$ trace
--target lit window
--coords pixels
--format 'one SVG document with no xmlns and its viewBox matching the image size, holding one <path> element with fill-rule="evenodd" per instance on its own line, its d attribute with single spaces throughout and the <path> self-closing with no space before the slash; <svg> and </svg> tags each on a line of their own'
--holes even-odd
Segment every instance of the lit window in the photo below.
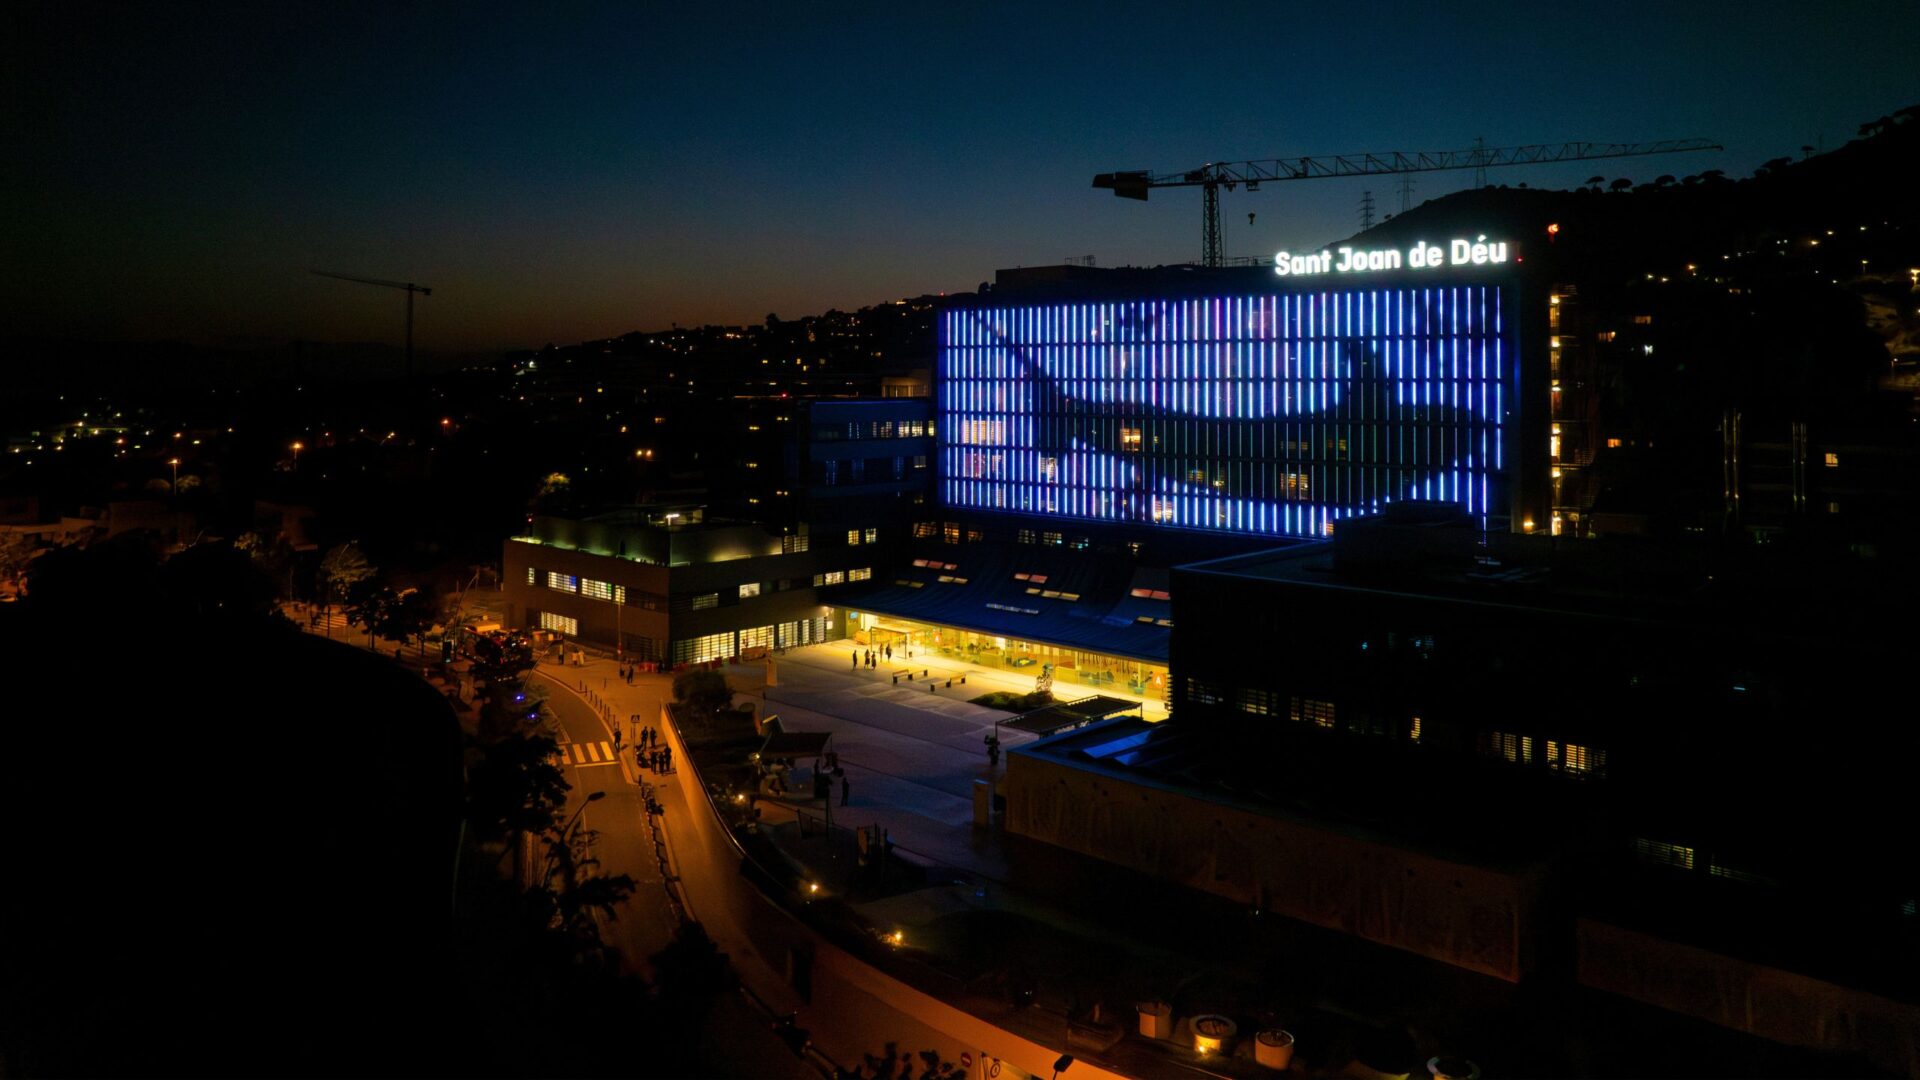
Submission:
<svg viewBox="0 0 1920 1080">
<path fill-rule="evenodd" d="M 1618 448 L 1622 446 L 1622 439 L 1618 437 L 1608 437 L 1605 445 L 1609 448 Z"/>
<path fill-rule="evenodd" d="M 872 571 L 870 567 L 866 568 L 852 569 L 847 572 L 847 579 L 850 581 L 860 581 L 869 580 L 872 576 Z"/>
<path fill-rule="evenodd" d="M 761 583 L 757 582 L 739 584 L 738 591 L 739 598 L 743 598 L 758 597 L 761 593 Z"/>
<path fill-rule="evenodd" d="M 1634 841 L 1636 854 L 1642 861 L 1689 870 L 1694 869 L 1695 859 L 1695 850 L 1691 847 L 1639 838 Z"/>
<path fill-rule="evenodd" d="M 576 618 L 543 611 L 540 616 L 540 624 L 543 629 L 557 632 L 571 636 L 578 636 L 578 624 Z"/>
<path fill-rule="evenodd" d="M 579 591 L 579 578 L 574 575 L 570 575 L 549 571 L 547 575 L 547 585 L 549 589 L 573 593 Z"/>
<path fill-rule="evenodd" d="M 1138 428 L 1120 428 L 1120 449 L 1129 452 L 1139 452 L 1142 446 L 1142 431 Z"/>
<path fill-rule="evenodd" d="M 1533 738 L 1528 736 L 1496 732 L 1486 732 L 1481 735 L 1481 751 L 1489 756 L 1502 758 L 1515 764 L 1530 764 L 1533 759 Z"/>
<path fill-rule="evenodd" d="M 588 579 L 582 579 L 580 583 L 580 594 L 589 598 L 610 601 L 615 600 L 618 593 L 620 599 L 624 601 L 624 588 L 615 586 L 607 582 Z"/>
<path fill-rule="evenodd" d="M 1837 452 L 1826 452 L 1824 455 L 1824 463 L 1826 467 L 1838 467 L 1840 462 Z"/>
<path fill-rule="evenodd" d="M 672 647 L 672 658 L 675 663 L 700 663 L 727 658 L 734 655 L 735 635 L 730 631 L 722 633 L 674 641 Z"/>
<path fill-rule="evenodd" d="M 850 546 L 858 546 L 861 542 L 861 533 L 859 529 L 848 530 L 847 537 L 847 544 Z"/>
<path fill-rule="evenodd" d="M 1421 741 L 1422 729 L 1422 718 L 1418 716 L 1413 716 L 1411 720 L 1409 731 L 1409 740 L 1417 744 Z"/>
<path fill-rule="evenodd" d="M 1290 699 L 1289 719 L 1298 722 L 1308 722 L 1323 728 L 1334 728 L 1336 718 L 1336 709 L 1334 703 L 1326 701 L 1295 696 Z"/>
<path fill-rule="evenodd" d="M 690 605 L 691 609 L 696 610 L 712 609 L 717 607 L 719 597 L 717 593 L 708 593 L 693 596 Z"/>
<path fill-rule="evenodd" d="M 537 570 L 529 566 L 526 572 L 526 583 L 530 586 L 538 584 Z"/>
<path fill-rule="evenodd" d="M 1574 775 L 1599 775 L 1605 772 L 1606 750 L 1548 740 L 1546 744 L 1547 752 L 1547 764 L 1550 768 Z"/>
</svg>

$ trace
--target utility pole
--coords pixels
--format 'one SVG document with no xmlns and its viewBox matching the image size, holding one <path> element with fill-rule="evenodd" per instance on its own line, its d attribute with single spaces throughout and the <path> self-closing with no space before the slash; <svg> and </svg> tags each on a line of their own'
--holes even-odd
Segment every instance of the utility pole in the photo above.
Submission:
<svg viewBox="0 0 1920 1080">
<path fill-rule="evenodd" d="M 399 289 L 406 291 L 406 374 L 410 378 L 414 372 L 413 328 L 414 316 L 414 294 L 431 295 L 431 288 L 411 283 L 406 283 L 347 275 L 319 270 L 311 270 L 316 275 L 352 282 Z"/>
<path fill-rule="evenodd" d="M 1375 222 L 1375 207 L 1373 197 L 1370 190 L 1363 191 L 1360 207 L 1360 222 L 1363 230 L 1372 228 Z"/>
</svg>

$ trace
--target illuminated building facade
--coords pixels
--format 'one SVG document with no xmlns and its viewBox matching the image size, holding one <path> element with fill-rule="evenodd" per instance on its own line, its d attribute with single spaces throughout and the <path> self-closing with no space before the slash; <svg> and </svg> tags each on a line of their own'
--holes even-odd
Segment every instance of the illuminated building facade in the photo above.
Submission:
<svg viewBox="0 0 1920 1080">
<path fill-rule="evenodd" d="M 1226 288 L 1200 295 L 1037 302 L 998 301 L 999 293 L 963 299 L 941 315 L 938 331 L 939 494 L 947 507 L 1079 522 L 1105 522 L 1278 537 L 1322 536 L 1340 519 L 1376 513 L 1389 503 L 1411 499 L 1455 503 L 1485 524 L 1503 528 L 1514 510 L 1519 367 L 1515 288 L 1501 273 L 1400 285 L 1347 283 L 1304 292 Z"/>
</svg>

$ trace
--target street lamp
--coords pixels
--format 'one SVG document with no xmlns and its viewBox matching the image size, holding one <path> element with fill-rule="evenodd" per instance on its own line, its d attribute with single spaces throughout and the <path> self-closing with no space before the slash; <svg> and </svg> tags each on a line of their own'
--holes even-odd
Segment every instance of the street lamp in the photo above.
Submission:
<svg viewBox="0 0 1920 1080">
<path fill-rule="evenodd" d="M 597 791 L 587 794 L 582 804 L 569 818 L 561 830 L 558 846 L 570 848 L 573 829 L 588 805 L 605 797 L 605 791 Z M 551 881 L 559 861 L 554 854 L 556 845 L 548 844 L 547 869 L 544 881 Z M 566 865 L 569 883 L 573 872 L 570 859 Z"/>
<path fill-rule="evenodd" d="M 297 468 L 299 452 L 305 447 L 301 441 L 296 441 L 291 444 L 291 449 L 293 456 L 293 465 Z"/>
<path fill-rule="evenodd" d="M 588 805 L 605 797 L 606 792 L 602 790 L 589 793 L 581 806 L 575 811 L 561 831 L 561 835 L 564 841 Z"/>
<path fill-rule="evenodd" d="M 172 470 L 172 478 L 170 484 L 170 491 L 177 493 L 178 469 L 180 462 L 177 457 L 169 459 L 168 463 Z"/>
</svg>

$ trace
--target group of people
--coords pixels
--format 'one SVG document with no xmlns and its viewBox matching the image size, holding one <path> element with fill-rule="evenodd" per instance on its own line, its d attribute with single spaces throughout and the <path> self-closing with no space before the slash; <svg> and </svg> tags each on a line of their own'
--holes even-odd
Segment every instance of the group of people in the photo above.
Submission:
<svg viewBox="0 0 1920 1080">
<path fill-rule="evenodd" d="M 658 731 L 649 725 L 641 729 L 638 744 L 635 748 L 636 762 L 641 768 L 650 768 L 661 774 L 671 773 L 671 748 L 660 744 L 660 736 Z"/>
<path fill-rule="evenodd" d="M 618 677 L 622 679 L 627 685 L 632 685 L 635 677 L 637 665 L 621 665 L 618 670 Z"/>
<path fill-rule="evenodd" d="M 863 651 L 855 649 L 852 658 L 852 665 L 856 670 L 863 665 L 870 668 L 877 667 L 877 662 L 882 659 L 890 662 L 893 657 L 893 651 L 890 644 L 884 645 L 878 654 L 870 648 Z M 904 657 L 909 659 L 913 656 L 910 648 L 905 650 Z"/>
</svg>

